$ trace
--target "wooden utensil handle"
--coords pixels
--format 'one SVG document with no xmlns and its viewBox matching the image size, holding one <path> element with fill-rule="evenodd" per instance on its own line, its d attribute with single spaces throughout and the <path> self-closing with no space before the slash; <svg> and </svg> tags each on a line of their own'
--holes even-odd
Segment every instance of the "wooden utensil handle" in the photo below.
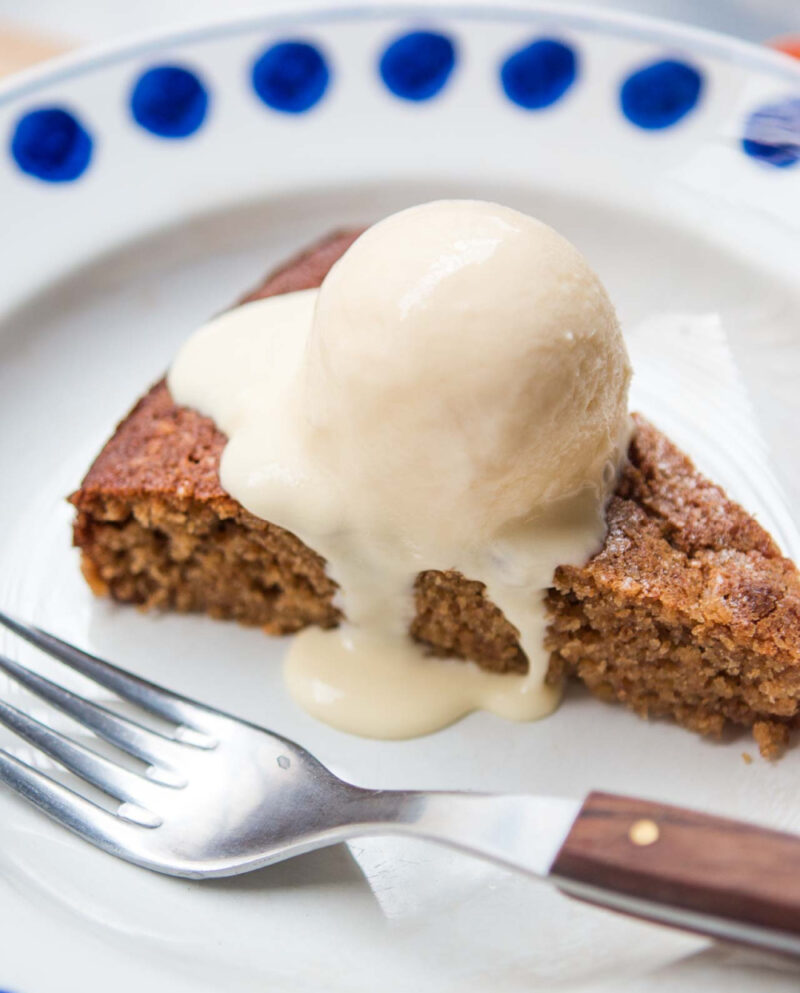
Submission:
<svg viewBox="0 0 800 993">
<path fill-rule="evenodd" d="M 627 913 L 720 938 L 800 955 L 800 838 L 743 823 L 662 804 L 594 792 L 586 800 L 550 871 L 557 884 L 573 896 Z"/>
</svg>

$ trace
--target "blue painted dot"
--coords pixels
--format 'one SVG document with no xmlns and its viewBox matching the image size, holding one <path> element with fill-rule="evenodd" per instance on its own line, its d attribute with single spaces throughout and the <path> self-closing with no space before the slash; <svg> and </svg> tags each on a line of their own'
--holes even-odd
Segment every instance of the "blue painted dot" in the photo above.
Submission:
<svg viewBox="0 0 800 993">
<path fill-rule="evenodd" d="M 776 167 L 784 168 L 795 165 L 800 159 L 800 99 L 795 98 L 763 106 L 750 115 L 746 124 L 742 144 L 745 154 Z"/>
<path fill-rule="evenodd" d="M 56 183 L 76 180 L 84 173 L 91 159 L 93 142 L 88 132 L 73 114 L 60 107 L 50 107 L 28 112 L 18 120 L 13 133 L 10 149 L 12 156 L 22 171 L 41 180 Z"/>
<path fill-rule="evenodd" d="M 456 52 L 453 42 L 442 34 L 426 31 L 415 31 L 399 37 L 384 50 L 379 63 L 379 70 L 383 81 L 391 92 L 402 99 L 419 102 L 430 99 L 440 92 L 447 82 L 455 66 Z"/>
<path fill-rule="evenodd" d="M 252 84 L 260 99 L 271 108 L 287 113 L 301 113 L 309 110 L 321 100 L 329 84 L 330 70 L 323 55 L 317 47 L 302 41 L 289 41 L 276 44 L 268 49 L 257 59 L 252 70 Z"/>
<path fill-rule="evenodd" d="M 548 107 L 558 101 L 574 83 L 578 69 L 577 56 L 573 48 L 558 40 L 542 38 L 514 52 L 503 62 L 500 73 L 502 86 L 509 99 L 525 109 L 536 110 Z"/>
<path fill-rule="evenodd" d="M 176 139 L 188 137 L 198 130 L 206 118 L 209 101 L 208 92 L 196 74 L 180 66 L 159 66 L 148 70 L 140 76 L 133 89 L 130 104 L 133 117 L 140 126 L 159 137 Z"/>
<path fill-rule="evenodd" d="M 647 130 L 658 130 L 674 125 L 693 109 L 697 103 L 702 89 L 702 77 L 697 69 L 683 62 L 675 60 L 663 60 L 647 66 L 631 74 L 623 83 L 620 93 L 621 106 L 624 114 L 634 125 Z"/>
</svg>

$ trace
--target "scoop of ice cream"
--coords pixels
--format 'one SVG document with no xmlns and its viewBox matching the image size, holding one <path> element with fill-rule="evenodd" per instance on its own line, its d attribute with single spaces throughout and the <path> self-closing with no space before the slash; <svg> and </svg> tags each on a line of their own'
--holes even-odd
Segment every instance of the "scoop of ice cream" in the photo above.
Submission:
<svg viewBox="0 0 800 993">
<path fill-rule="evenodd" d="M 614 312 L 599 281 L 575 248 L 545 225 L 502 206 L 468 201 L 431 203 L 394 215 L 363 234 L 328 274 L 321 289 L 251 303 L 219 316 L 184 345 L 169 374 L 174 399 L 208 414 L 229 437 L 220 466 L 221 485 L 251 513 L 293 533 L 324 559 L 346 622 L 333 631 L 306 630 L 294 640 L 286 670 L 291 693 L 311 712 L 346 730 L 391 737 L 433 730 L 478 707 L 519 720 L 540 717 L 555 706 L 559 693 L 547 680 L 545 592 L 559 564 L 584 562 L 600 548 L 605 530 L 604 503 L 628 434 L 627 401 L 629 366 Z M 451 569 L 482 584 L 487 597 L 515 629 L 529 668 L 525 675 L 491 673 L 432 659 L 408 635 L 419 572 Z"/>
<path fill-rule="evenodd" d="M 413 539 L 426 530 L 460 528 L 464 540 L 479 539 L 589 485 L 600 488 L 626 434 L 629 364 L 615 312 L 600 281 L 575 247 L 545 224 L 510 208 L 479 201 L 438 201 L 402 211 L 373 226 L 358 239 L 328 275 L 320 291 L 306 356 L 304 401 L 310 447 L 333 474 L 371 496 L 362 506 L 379 509 L 381 531 L 388 527 Z"/>
</svg>

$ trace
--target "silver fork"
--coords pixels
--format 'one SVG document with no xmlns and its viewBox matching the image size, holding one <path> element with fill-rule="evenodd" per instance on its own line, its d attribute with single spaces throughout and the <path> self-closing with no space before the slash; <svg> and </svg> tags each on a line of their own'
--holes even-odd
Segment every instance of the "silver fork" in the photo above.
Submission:
<svg viewBox="0 0 800 993">
<path fill-rule="evenodd" d="M 194 879 L 234 875 L 361 835 L 404 833 L 438 842 L 550 881 L 569 894 L 612 909 L 717 937 L 800 956 L 800 838 L 648 801 L 591 793 L 584 802 L 552 797 L 364 789 L 340 780 L 303 748 L 281 736 L 153 684 L 0 612 L 0 623 L 69 667 L 171 726 L 171 732 L 158 731 L 88 700 L 0 654 L 0 670 L 144 766 L 138 772 L 89 748 L 0 700 L 0 722 L 106 796 L 117 809 L 108 809 L 0 748 L 0 780 L 61 824 L 107 852 L 153 871 Z"/>
</svg>

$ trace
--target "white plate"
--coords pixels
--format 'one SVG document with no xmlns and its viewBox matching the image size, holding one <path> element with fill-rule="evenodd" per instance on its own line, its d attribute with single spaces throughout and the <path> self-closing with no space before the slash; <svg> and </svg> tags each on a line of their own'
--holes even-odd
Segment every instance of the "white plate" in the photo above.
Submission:
<svg viewBox="0 0 800 993">
<path fill-rule="evenodd" d="M 776 765 L 741 758 L 756 751 L 746 737 L 711 744 L 667 723 L 649 724 L 574 690 L 556 716 L 539 723 L 516 726 L 480 713 L 436 735 L 407 742 L 368 742 L 331 730 L 298 711 L 281 687 L 281 642 L 209 619 L 148 616 L 93 600 L 78 573 L 65 500 L 116 420 L 163 369 L 186 333 L 254 282 L 268 266 L 334 225 L 371 220 L 405 204 L 442 195 L 489 196 L 537 213 L 573 239 L 597 267 L 619 307 L 637 367 L 636 405 L 648 411 L 797 554 L 798 444 L 800 164 L 780 166 L 745 153 L 743 136 L 786 147 L 766 151 L 768 160 L 797 148 L 800 72 L 789 60 L 720 37 L 626 17 L 599 15 L 553 8 L 466 7 L 299 13 L 208 28 L 75 58 L 11 82 L 0 93 L 0 196 L 4 250 L 0 276 L 1 520 L 0 603 L 124 665 L 302 741 L 340 774 L 362 784 L 552 792 L 578 796 L 592 788 L 627 791 L 800 830 L 797 750 Z M 241 879 L 200 885 L 149 875 L 94 851 L 0 791 L 0 988 L 20 993 L 259 990 L 404 991 L 635 990 L 796 990 L 794 969 L 578 905 L 543 886 L 422 843 L 375 839 L 325 851 Z M 20 170 L 7 149 L 20 116 L 47 106 L 67 107 L 94 142 L 85 172 L 71 182 L 49 182 Z M 128 100 L 137 77 L 154 66 L 178 63 L 198 74 L 210 96 L 204 122 L 188 139 L 158 137 L 134 122 Z M 267 107 L 251 88 L 250 66 L 273 43 L 300 38 L 320 49 L 331 68 L 328 89 L 309 112 L 290 114 Z M 390 92 L 376 66 L 387 44 L 421 24 L 455 41 L 456 66 L 434 98 L 411 102 Z M 510 53 L 541 37 L 557 38 L 578 54 L 577 80 L 548 109 L 518 107 L 500 87 L 499 66 Z M 691 68 L 665 71 L 689 96 L 699 73 L 699 100 L 672 127 L 645 130 L 622 114 L 619 87 L 633 71 L 669 57 Z M 62 162 L 36 156 L 36 119 L 22 131 L 23 161 L 67 173 L 87 159 L 80 140 Z M 202 106 L 191 105 L 172 121 L 178 131 L 198 122 Z M 2 649 L 48 669 L 34 654 L 5 636 Z M 47 762 L 5 734 L 1 743 L 45 767 Z M 18 688 L 0 681 L 0 692 L 16 701 Z M 781 114 L 750 115 L 779 104 Z"/>
</svg>

